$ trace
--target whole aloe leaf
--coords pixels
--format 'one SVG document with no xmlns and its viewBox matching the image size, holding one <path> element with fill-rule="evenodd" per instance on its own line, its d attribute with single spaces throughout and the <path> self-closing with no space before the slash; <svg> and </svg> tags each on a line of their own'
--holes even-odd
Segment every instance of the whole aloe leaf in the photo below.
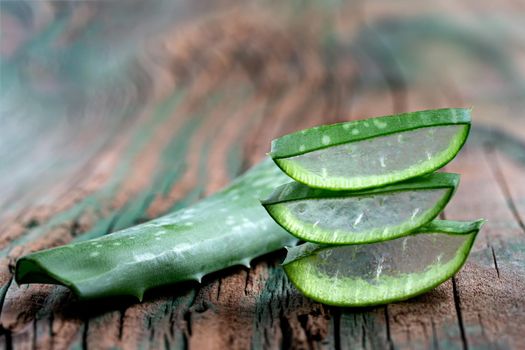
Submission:
<svg viewBox="0 0 525 350">
<path fill-rule="evenodd" d="M 315 127 L 286 135 L 273 141 L 270 155 L 279 167 L 292 178 L 308 186 L 333 190 L 357 190 L 376 187 L 394 183 L 432 172 L 440 168 L 453 159 L 466 141 L 470 128 L 470 109 L 438 109 L 434 110 L 421 111 Z"/>
<path fill-rule="evenodd" d="M 190 280 L 200 281 L 204 275 L 235 265 L 248 265 L 253 258 L 296 243 L 296 239 L 274 222 L 261 205 L 259 199 L 269 195 L 273 188 L 290 180 L 271 161 L 266 160 L 243 175 L 222 191 L 190 207 L 142 224 L 96 239 L 67 245 L 26 255 L 17 261 L 15 275 L 16 283 L 47 283 L 64 285 L 72 289 L 80 299 L 127 295 L 142 299 L 145 291 L 151 288 L 176 282 Z"/>
</svg>

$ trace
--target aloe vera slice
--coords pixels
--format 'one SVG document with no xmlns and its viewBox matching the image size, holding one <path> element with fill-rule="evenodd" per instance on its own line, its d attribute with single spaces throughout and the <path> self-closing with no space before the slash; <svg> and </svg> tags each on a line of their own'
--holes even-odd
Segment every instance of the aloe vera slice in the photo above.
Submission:
<svg viewBox="0 0 525 350">
<path fill-rule="evenodd" d="M 268 199 L 262 202 L 266 209 L 273 219 L 293 235 L 305 241 L 327 244 L 353 244 L 368 243 L 392 239 L 403 235 L 431 221 L 442 211 L 452 196 L 459 182 L 459 175 L 447 173 L 436 173 L 430 175 L 416 178 L 397 184 L 371 190 L 355 191 L 332 191 L 311 188 L 296 182 L 285 184 L 276 189 Z"/>
<path fill-rule="evenodd" d="M 442 221 L 436 220 L 418 230 L 418 233 L 387 241 L 361 245 L 333 246 L 325 246 L 309 243 L 291 248 L 283 265 L 286 273 L 293 284 L 307 296 L 322 303 L 343 306 L 369 306 L 407 299 L 430 290 L 445 281 L 457 272 L 465 262 L 478 232 L 484 220 L 472 222 Z"/>
<path fill-rule="evenodd" d="M 64 285 L 70 288 L 82 299 L 125 295 L 134 296 L 141 300 L 145 291 L 151 288 L 186 280 L 199 280 L 206 274 L 239 264 L 248 265 L 253 258 L 296 243 L 296 239 L 274 222 L 260 205 L 259 198 L 269 195 L 274 187 L 290 180 L 268 159 L 239 178 L 224 190 L 190 207 L 151 221 L 96 239 L 67 245 L 26 255 L 17 261 L 15 275 L 16 283 L 47 283 Z"/>
<path fill-rule="evenodd" d="M 470 109 L 439 109 L 408 113 L 317 127 L 286 135 L 273 141 L 270 155 L 278 166 L 292 178 L 311 187 L 339 190 L 343 189 L 354 190 L 376 187 L 397 182 L 432 172 L 443 166 L 455 157 L 466 140 L 470 129 Z"/>
</svg>

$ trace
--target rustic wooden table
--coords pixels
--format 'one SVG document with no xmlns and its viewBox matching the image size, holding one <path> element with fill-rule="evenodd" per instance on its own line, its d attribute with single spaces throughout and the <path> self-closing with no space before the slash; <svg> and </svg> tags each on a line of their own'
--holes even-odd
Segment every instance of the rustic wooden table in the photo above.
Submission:
<svg viewBox="0 0 525 350">
<path fill-rule="evenodd" d="M 525 349 L 525 87 L 523 59 L 525 52 L 525 16 L 520 2 L 478 2 L 445 2 L 431 6 L 408 2 L 365 1 L 341 5 L 334 3 L 245 5 L 238 7 L 220 2 L 212 10 L 192 4 L 160 4 L 140 11 L 119 2 L 82 2 L 76 7 L 44 2 L 14 3 L 2 2 L 2 21 L 10 34 L 1 51 L 5 64 L 2 103 L 10 118 L 2 117 L 0 143 L 0 349 L 95 348 L 175 348 L 212 349 L 280 348 L 351 349 L 391 348 L 474 349 L 482 348 Z M 256 259 L 251 268 L 237 267 L 205 277 L 202 283 L 177 284 L 149 292 L 142 303 L 96 301 L 79 303 L 66 287 L 43 285 L 15 285 L 11 271 L 19 255 L 83 238 L 101 236 L 185 206 L 211 194 L 264 157 L 273 137 L 309 126 L 412 110 L 474 105 L 474 125 L 468 145 L 445 170 L 463 174 L 460 189 L 443 214 L 447 219 L 488 219 L 466 264 L 456 276 L 429 293 L 408 301 L 373 308 L 353 309 L 329 307 L 310 301 L 293 288 L 279 266 L 283 251 Z"/>
</svg>

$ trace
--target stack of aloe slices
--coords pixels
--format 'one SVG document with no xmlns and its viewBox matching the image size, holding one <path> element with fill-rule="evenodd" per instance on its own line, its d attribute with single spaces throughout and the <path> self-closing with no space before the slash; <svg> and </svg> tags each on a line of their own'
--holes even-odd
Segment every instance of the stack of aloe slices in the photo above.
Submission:
<svg viewBox="0 0 525 350">
<path fill-rule="evenodd" d="M 430 290 L 449 278 L 459 270 L 466 260 L 483 220 L 468 222 L 434 220 L 449 202 L 459 184 L 459 175 L 447 173 L 432 173 L 453 159 L 466 141 L 470 127 L 470 109 L 440 109 L 409 113 L 317 127 L 287 135 L 273 141 L 270 155 L 277 165 L 288 175 L 297 181 L 280 186 L 262 203 L 273 219 L 286 230 L 306 243 L 288 249 L 288 255 L 283 264 L 288 277 L 297 288 L 312 299 L 328 304 L 347 306 L 367 306 L 406 299 Z"/>
</svg>

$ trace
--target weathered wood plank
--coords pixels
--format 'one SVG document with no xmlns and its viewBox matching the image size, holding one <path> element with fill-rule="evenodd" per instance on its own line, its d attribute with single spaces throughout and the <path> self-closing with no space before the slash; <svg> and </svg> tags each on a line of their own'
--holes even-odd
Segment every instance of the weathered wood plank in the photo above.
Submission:
<svg viewBox="0 0 525 350">
<path fill-rule="evenodd" d="M 469 215 L 485 217 L 488 221 L 476 243 L 471 258 L 454 281 L 456 285 L 455 294 L 456 301 L 461 312 L 462 327 L 467 345 L 474 348 L 485 346 L 505 348 L 522 348 L 525 344 L 521 336 L 525 319 L 524 307 L 520 305 L 525 285 L 523 274 L 525 263 L 524 257 L 525 234 L 508 204 L 505 191 L 496 177 L 498 165 L 487 150 L 479 147 L 467 146 L 461 158 L 462 162 L 453 162 L 450 170 L 462 172 L 463 176 L 462 184 L 457 194 L 446 210 L 446 216 L 455 219 Z M 522 166 L 521 173 L 525 172 Z"/>
<path fill-rule="evenodd" d="M 330 8 L 283 9 L 239 8 L 189 23 L 165 35 L 159 68 L 147 60 L 137 67 L 154 77 L 152 84 L 137 85 L 145 108 L 131 108 L 125 123 L 104 130 L 90 129 L 78 138 L 85 144 L 98 136 L 100 144 L 92 145 L 83 157 L 66 148 L 55 157 L 68 156 L 72 168 L 52 172 L 51 178 L 0 198 L 0 347 L 11 348 L 212 348 L 290 348 L 341 349 L 408 348 L 456 349 L 490 347 L 523 349 L 524 315 L 523 303 L 525 191 L 525 163 L 520 163 L 516 145 L 503 142 L 509 130 L 517 141 L 525 134 L 521 123 L 513 124 L 514 115 L 495 107 L 496 103 L 459 82 L 455 70 L 432 72 L 432 62 L 424 58 L 414 61 L 425 75 L 404 76 L 402 49 L 408 47 L 415 57 L 422 51 L 406 43 L 404 22 L 422 28 L 417 22 L 397 15 L 400 10 L 379 0 Z M 472 219 L 482 216 L 489 220 L 464 270 L 458 276 L 423 296 L 384 307 L 357 309 L 343 309 L 323 306 L 300 295 L 287 280 L 280 266 L 282 251 L 256 260 L 251 269 L 234 268 L 206 277 L 201 285 L 192 283 L 170 286 L 148 293 L 142 304 L 119 300 L 78 303 L 66 288 L 38 285 L 17 287 L 10 279 L 14 259 L 27 252 L 90 237 L 103 235 L 189 204 L 212 193 L 264 156 L 272 138 L 297 129 L 320 124 L 416 109 L 475 103 L 482 103 L 483 123 L 492 118 L 486 110 L 506 117 L 501 134 L 491 136 L 475 130 L 473 142 L 447 170 L 463 173 L 462 187 L 446 212 L 447 218 Z M 401 49 L 384 44 L 375 32 L 360 28 L 362 19 L 384 31 L 386 12 L 392 19 L 392 39 Z M 420 5 L 410 7 L 415 15 L 426 10 Z M 421 35 L 432 43 L 429 31 Z"/>
</svg>

